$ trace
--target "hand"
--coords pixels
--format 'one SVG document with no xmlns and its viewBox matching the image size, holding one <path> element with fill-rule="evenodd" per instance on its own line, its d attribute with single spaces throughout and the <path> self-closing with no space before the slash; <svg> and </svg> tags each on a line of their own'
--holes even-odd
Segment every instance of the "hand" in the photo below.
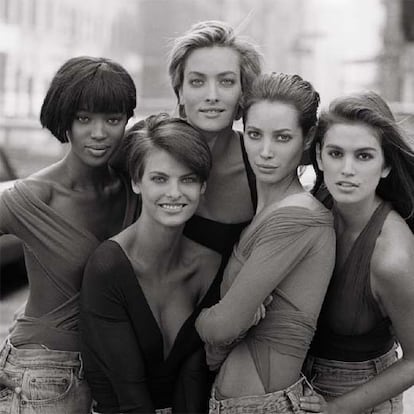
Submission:
<svg viewBox="0 0 414 414">
<path fill-rule="evenodd" d="M 300 408 L 305 412 L 317 413 L 322 414 L 353 414 L 351 411 L 345 410 L 341 408 L 337 407 L 334 400 L 327 402 L 324 397 L 316 393 L 315 391 L 308 387 L 305 387 L 304 392 L 304 396 L 300 398 Z"/>
<path fill-rule="evenodd" d="M 267 296 L 263 303 L 263 304 L 260 305 L 258 309 L 254 315 L 253 320 L 251 326 L 254 326 L 258 324 L 261 320 L 265 318 L 266 314 L 266 306 L 268 306 L 272 301 L 274 296 L 270 295 L 268 296 Z"/>
<path fill-rule="evenodd" d="M 306 412 L 318 413 L 329 414 L 328 405 L 324 398 L 321 395 L 314 393 L 311 395 L 307 395 L 306 394 L 300 398 L 300 409 Z"/>
<path fill-rule="evenodd" d="M 0 371 L 0 386 L 3 386 L 12 390 L 16 393 L 19 394 L 22 392 L 21 387 L 10 378 L 8 374 L 3 371 Z"/>
</svg>

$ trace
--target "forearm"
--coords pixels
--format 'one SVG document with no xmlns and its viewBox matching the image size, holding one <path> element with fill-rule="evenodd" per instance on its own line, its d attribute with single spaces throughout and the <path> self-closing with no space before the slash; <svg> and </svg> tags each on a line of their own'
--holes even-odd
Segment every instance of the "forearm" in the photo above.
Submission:
<svg viewBox="0 0 414 414">
<path fill-rule="evenodd" d="M 404 391 L 414 384 L 414 359 L 402 358 L 391 366 L 361 386 L 346 394 L 333 400 L 329 404 L 330 408 L 329 412 L 336 413 L 358 414 L 367 409 L 372 408 L 390 399 Z"/>
</svg>

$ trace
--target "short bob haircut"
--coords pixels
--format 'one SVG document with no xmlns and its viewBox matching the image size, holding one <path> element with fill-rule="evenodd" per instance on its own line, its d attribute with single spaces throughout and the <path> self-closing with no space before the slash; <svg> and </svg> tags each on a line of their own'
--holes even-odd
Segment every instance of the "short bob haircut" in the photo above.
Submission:
<svg viewBox="0 0 414 414">
<path fill-rule="evenodd" d="M 121 65 L 109 59 L 100 57 L 79 56 L 69 59 L 60 68 L 52 80 L 41 109 L 40 120 L 42 126 L 46 128 L 61 142 L 68 142 L 67 132 L 71 127 L 77 111 L 82 110 L 93 112 L 112 113 L 125 113 L 128 119 L 132 116 L 136 105 L 136 88 L 130 75 Z"/>
<path fill-rule="evenodd" d="M 127 162 L 129 175 L 134 182 L 139 182 L 143 175 L 145 167 L 145 162 L 149 155 L 154 150 L 162 150 L 166 152 L 179 162 L 183 164 L 199 178 L 201 182 L 207 181 L 212 165 L 212 159 L 210 150 L 203 136 L 200 132 L 185 121 L 179 118 L 171 117 L 165 113 L 161 113 L 156 115 L 152 115 L 136 123 L 127 131 L 125 136 L 128 158 Z"/>
<path fill-rule="evenodd" d="M 302 130 L 303 136 L 306 137 L 312 127 L 317 125 L 317 113 L 320 100 L 319 94 L 315 90 L 310 82 L 303 80 L 300 76 L 274 72 L 267 74 L 263 74 L 257 77 L 251 84 L 244 96 L 244 121 L 245 123 L 249 108 L 254 104 L 261 101 L 277 102 L 281 102 L 292 105 L 298 112 L 299 124 Z"/>
<path fill-rule="evenodd" d="M 404 132 L 398 125 L 387 103 L 375 92 L 370 91 L 346 96 L 335 99 L 329 106 L 328 110 L 322 112 L 310 152 L 312 163 L 316 173 L 316 181 L 312 193 L 317 194 L 323 187 L 323 172 L 319 170 L 316 158 L 316 150 L 323 146 L 325 136 L 330 127 L 336 124 L 363 124 L 371 128 L 378 138 L 384 154 L 385 162 L 391 169 L 387 177 L 380 179 L 376 192 L 382 199 L 391 202 L 394 208 L 406 221 L 410 228 L 414 232 L 414 153 L 409 146 Z"/>
<path fill-rule="evenodd" d="M 247 39 L 241 36 L 236 35 L 233 29 L 225 23 L 220 21 L 211 20 L 200 22 L 194 25 L 183 35 L 175 39 L 170 55 L 168 71 L 173 89 L 177 97 L 180 110 L 180 116 L 184 115 L 179 100 L 179 92 L 183 84 L 185 64 L 190 53 L 199 48 L 218 46 L 232 48 L 239 54 L 240 60 L 240 72 L 242 93 L 244 92 L 252 79 L 261 72 L 261 55 L 255 45 Z"/>
</svg>

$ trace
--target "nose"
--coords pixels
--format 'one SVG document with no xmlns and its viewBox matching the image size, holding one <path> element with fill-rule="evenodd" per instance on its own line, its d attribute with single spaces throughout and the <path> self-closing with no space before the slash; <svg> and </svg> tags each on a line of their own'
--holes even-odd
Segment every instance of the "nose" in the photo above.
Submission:
<svg viewBox="0 0 414 414">
<path fill-rule="evenodd" d="M 352 157 L 350 156 L 345 156 L 343 160 L 342 170 L 342 174 L 345 176 L 352 176 L 355 174 L 354 161 Z"/>
<path fill-rule="evenodd" d="M 209 82 L 208 87 L 206 99 L 207 102 L 218 102 L 219 98 L 218 94 L 218 90 L 217 86 L 215 82 Z"/>
<path fill-rule="evenodd" d="M 273 152 L 272 144 L 270 139 L 264 138 L 262 142 L 262 147 L 260 153 L 260 157 L 263 159 L 270 159 L 274 157 L 274 150 Z"/>
<path fill-rule="evenodd" d="M 102 139 L 106 137 L 106 133 L 105 124 L 104 120 L 97 119 L 99 120 L 94 120 L 92 124 L 92 129 L 91 134 L 92 138 L 97 139 Z"/>
<path fill-rule="evenodd" d="M 178 180 L 170 180 L 169 185 L 167 191 L 167 197 L 173 200 L 179 199 L 180 198 L 182 193 L 181 192 L 180 184 L 179 184 Z"/>
</svg>

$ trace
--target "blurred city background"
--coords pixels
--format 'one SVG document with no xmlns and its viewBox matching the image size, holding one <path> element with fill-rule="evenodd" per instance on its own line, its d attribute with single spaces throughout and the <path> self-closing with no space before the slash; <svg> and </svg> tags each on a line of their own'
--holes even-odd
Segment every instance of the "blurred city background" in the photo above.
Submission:
<svg viewBox="0 0 414 414">
<path fill-rule="evenodd" d="M 248 36 L 258 45 L 264 56 L 265 70 L 296 73 L 311 81 L 320 93 L 323 107 L 335 96 L 358 90 L 370 89 L 379 92 L 390 104 L 412 141 L 414 134 L 414 0 L 86 0 L 0 0 L 0 181 L 24 177 L 62 157 L 67 148 L 41 128 L 38 120 L 41 103 L 52 77 L 60 65 L 69 58 L 78 55 L 106 56 L 118 61 L 130 72 L 137 84 L 138 102 L 135 118 L 159 111 L 176 112 L 176 103 L 167 74 L 167 62 L 172 40 L 200 20 L 215 19 L 228 21 L 240 34 Z M 6 335 L 6 327 L 17 305 L 25 300 L 26 288 L 13 285 L 12 280 L 5 281 L 6 272 L 2 268 L 0 292 L 0 340 Z M 20 264 L 6 273 L 8 280 L 24 272 Z M 0 254 L 4 258 L 13 255 L 4 249 L 0 242 Z M 406 403 L 414 408 L 412 392 L 407 394 Z"/>
</svg>

